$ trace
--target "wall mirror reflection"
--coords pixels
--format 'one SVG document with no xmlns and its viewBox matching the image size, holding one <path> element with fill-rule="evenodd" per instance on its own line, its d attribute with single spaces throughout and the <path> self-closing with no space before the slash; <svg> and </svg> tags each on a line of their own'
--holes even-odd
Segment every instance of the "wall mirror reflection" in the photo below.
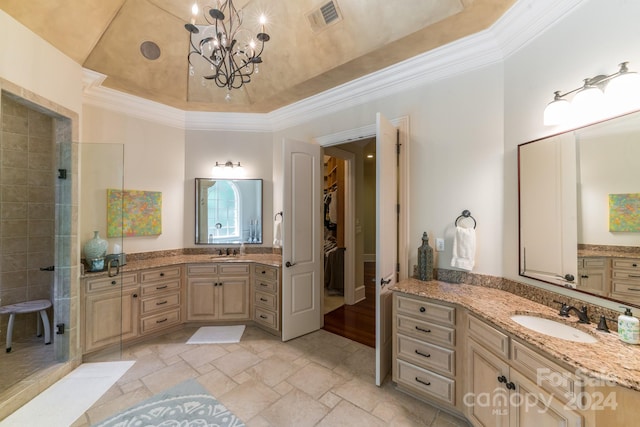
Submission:
<svg viewBox="0 0 640 427">
<path fill-rule="evenodd" d="M 518 147 L 520 235 L 519 275 L 574 289 L 640 308 L 640 167 L 636 164 L 640 156 L 640 111 L 564 133 L 522 144 Z"/>
<path fill-rule="evenodd" d="M 195 178 L 196 199 L 195 244 L 262 244 L 262 179 L 233 179 Z"/>
</svg>

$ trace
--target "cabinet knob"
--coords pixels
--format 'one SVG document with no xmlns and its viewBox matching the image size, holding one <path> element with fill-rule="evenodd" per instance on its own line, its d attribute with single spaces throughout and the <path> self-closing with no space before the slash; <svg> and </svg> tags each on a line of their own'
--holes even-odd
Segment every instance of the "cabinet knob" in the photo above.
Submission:
<svg viewBox="0 0 640 427">
<path fill-rule="evenodd" d="M 632 265 L 633 267 L 637 267 L 639 265 L 637 263 L 633 263 Z"/>
<path fill-rule="evenodd" d="M 136 294 L 135 292 L 132 296 L 133 298 L 137 298 L 138 296 L 137 292 Z"/>
<path fill-rule="evenodd" d="M 514 383 L 512 382 L 510 382 L 506 384 L 507 389 L 514 390 L 516 389 L 516 387 Z"/>
<path fill-rule="evenodd" d="M 116 285 L 117 283 L 117 281 L 113 280 L 111 283 L 111 285 Z"/>
<path fill-rule="evenodd" d="M 159 275 L 161 276 L 159 277 L 163 277 L 165 275 L 162 271 Z"/>
<path fill-rule="evenodd" d="M 424 307 L 420 307 L 419 311 L 422 313 L 426 312 L 426 308 Z"/>
<path fill-rule="evenodd" d="M 503 375 L 502 375 L 497 378 L 499 383 L 507 383 L 507 378 Z"/>
</svg>

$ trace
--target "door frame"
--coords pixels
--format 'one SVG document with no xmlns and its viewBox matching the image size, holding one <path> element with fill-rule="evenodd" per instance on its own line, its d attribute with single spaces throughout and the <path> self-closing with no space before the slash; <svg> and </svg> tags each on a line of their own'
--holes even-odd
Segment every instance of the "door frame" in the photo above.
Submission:
<svg viewBox="0 0 640 427">
<path fill-rule="evenodd" d="M 398 196 L 400 207 L 398 238 L 398 261 L 399 265 L 398 276 L 398 281 L 403 280 L 410 277 L 409 258 L 411 240 L 409 234 L 410 212 L 410 182 L 409 178 L 410 174 L 409 165 L 410 154 L 409 133 L 409 116 L 403 116 L 389 120 L 399 131 L 399 142 L 401 146 L 399 161 L 398 190 Z M 339 132 L 316 137 L 312 139 L 324 148 L 369 138 L 375 138 L 376 132 L 375 113 L 372 124 Z"/>
</svg>

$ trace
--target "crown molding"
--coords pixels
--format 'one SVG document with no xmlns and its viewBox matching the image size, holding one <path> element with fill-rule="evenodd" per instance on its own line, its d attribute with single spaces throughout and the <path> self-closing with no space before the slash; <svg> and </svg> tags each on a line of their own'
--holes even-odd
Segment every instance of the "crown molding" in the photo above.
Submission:
<svg viewBox="0 0 640 427">
<path fill-rule="evenodd" d="M 116 111 L 142 119 L 188 130 L 263 132 L 277 131 L 302 124 L 337 111 L 360 105 L 439 80 L 464 73 L 502 61 L 519 50 L 583 2 L 585 0 L 519 0 L 488 29 L 438 48 L 268 113 L 235 113 L 186 111 L 100 86 L 107 76 L 85 69 L 83 77 L 84 103 Z"/>
</svg>

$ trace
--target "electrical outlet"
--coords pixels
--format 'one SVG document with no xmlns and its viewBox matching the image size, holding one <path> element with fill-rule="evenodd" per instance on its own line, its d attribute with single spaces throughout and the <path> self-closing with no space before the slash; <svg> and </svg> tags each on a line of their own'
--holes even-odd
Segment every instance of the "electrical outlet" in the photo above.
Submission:
<svg viewBox="0 0 640 427">
<path fill-rule="evenodd" d="M 441 252 L 442 250 L 443 252 L 445 248 L 444 239 L 442 238 L 436 238 L 436 251 Z"/>
</svg>

